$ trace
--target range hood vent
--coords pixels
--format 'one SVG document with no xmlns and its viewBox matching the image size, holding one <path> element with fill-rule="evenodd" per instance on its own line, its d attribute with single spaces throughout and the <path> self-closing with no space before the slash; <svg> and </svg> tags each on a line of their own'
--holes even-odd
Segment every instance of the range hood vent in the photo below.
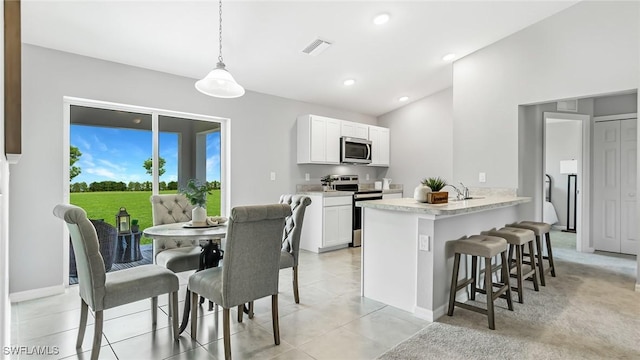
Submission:
<svg viewBox="0 0 640 360">
<path fill-rule="evenodd" d="M 329 42 L 321 39 L 317 39 L 312 42 L 304 49 L 303 48 L 302 52 L 312 56 L 316 56 L 318 55 L 328 48 L 332 44 Z"/>
</svg>

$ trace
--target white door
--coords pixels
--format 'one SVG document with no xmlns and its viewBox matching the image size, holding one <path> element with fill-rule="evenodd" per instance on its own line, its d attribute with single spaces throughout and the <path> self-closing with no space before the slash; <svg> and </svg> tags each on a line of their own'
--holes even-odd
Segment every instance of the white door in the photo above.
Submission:
<svg viewBox="0 0 640 360">
<path fill-rule="evenodd" d="M 638 254 L 638 242 L 636 236 L 636 226 L 637 140 L 636 119 L 628 119 L 600 122 L 596 122 L 594 126 L 594 172 L 593 230 L 594 246 L 596 250 L 634 254 Z"/>
<path fill-rule="evenodd" d="M 593 227 L 594 249 L 613 252 L 620 252 L 620 218 L 619 214 L 620 204 L 620 183 L 619 179 L 620 169 L 620 121 L 607 121 L 605 122 L 596 122 L 594 126 L 594 176 Z"/>
<path fill-rule="evenodd" d="M 638 242 L 636 236 L 636 194 L 637 172 L 637 121 L 634 119 L 620 120 L 621 130 L 620 129 L 621 148 L 620 152 L 621 158 L 621 174 L 620 178 L 621 182 L 621 233 L 620 231 L 621 253 L 638 254 Z"/>
</svg>

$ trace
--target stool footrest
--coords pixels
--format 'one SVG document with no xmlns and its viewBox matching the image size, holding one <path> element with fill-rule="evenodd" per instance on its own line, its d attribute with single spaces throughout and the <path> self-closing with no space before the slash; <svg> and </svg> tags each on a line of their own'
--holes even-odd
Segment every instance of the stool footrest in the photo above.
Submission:
<svg viewBox="0 0 640 360">
<path fill-rule="evenodd" d="M 472 311 L 477 312 L 482 314 L 487 315 L 488 313 L 487 309 L 482 308 L 464 303 L 463 303 L 456 301 L 455 300 L 455 305 L 462 308 Z"/>
</svg>

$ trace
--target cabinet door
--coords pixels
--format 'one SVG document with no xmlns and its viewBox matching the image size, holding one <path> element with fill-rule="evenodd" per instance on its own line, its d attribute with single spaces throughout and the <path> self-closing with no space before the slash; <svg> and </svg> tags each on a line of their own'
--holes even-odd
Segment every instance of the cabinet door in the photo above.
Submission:
<svg viewBox="0 0 640 360">
<path fill-rule="evenodd" d="M 326 150 L 326 154 L 325 163 L 333 163 L 337 164 L 340 163 L 340 147 L 341 121 L 339 120 L 326 118 L 326 122 L 325 145 Z"/>
<path fill-rule="evenodd" d="M 326 136 L 327 123 L 326 119 L 320 117 L 312 116 L 310 122 L 311 120 L 310 133 L 311 131 L 310 138 L 311 145 L 310 154 L 310 158 L 311 162 L 318 162 L 322 163 L 326 161 L 326 147 L 327 143 Z"/>
<path fill-rule="evenodd" d="M 343 206 L 332 206 L 324 208 L 324 236 L 323 247 L 326 247 L 350 243 L 352 238 L 352 207 L 348 205 Z"/>
<path fill-rule="evenodd" d="M 389 142 L 390 134 L 388 128 L 385 128 L 370 126 L 369 131 L 369 136 L 372 143 L 372 166 L 389 166 L 390 161 L 389 150 L 390 145 Z"/>
<path fill-rule="evenodd" d="M 364 139 L 369 139 L 369 125 L 354 122 L 346 121 L 342 121 L 341 128 L 341 136 L 354 137 Z"/>
<path fill-rule="evenodd" d="M 369 139 L 369 126 L 365 124 L 361 124 L 357 123 L 355 127 L 355 137 L 365 139 Z"/>
<path fill-rule="evenodd" d="M 637 255 L 638 251 L 638 243 L 636 233 L 637 226 L 636 217 L 636 195 L 637 173 L 637 121 L 634 119 L 620 120 L 620 158 L 621 156 L 620 167 L 620 188 L 621 193 L 620 200 L 621 207 L 620 214 L 621 229 L 620 234 L 620 251 L 624 253 Z"/>
</svg>

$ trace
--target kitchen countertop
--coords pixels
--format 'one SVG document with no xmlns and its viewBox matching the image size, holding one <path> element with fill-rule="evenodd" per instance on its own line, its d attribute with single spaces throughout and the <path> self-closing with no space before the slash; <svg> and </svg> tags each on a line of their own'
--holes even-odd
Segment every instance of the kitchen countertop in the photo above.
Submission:
<svg viewBox="0 0 640 360">
<path fill-rule="evenodd" d="M 371 200 L 358 202 L 357 205 L 361 207 L 395 211 L 419 213 L 430 215 L 456 215 L 487 210 L 530 202 L 532 198 L 526 197 L 486 197 L 481 198 L 458 201 L 450 199 L 449 203 L 441 204 L 431 204 L 418 202 L 412 198 L 389 199 L 381 200 Z"/>
<path fill-rule="evenodd" d="M 299 195 L 317 196 L 328 197 L 351 196 L 353 196 L 354 192 L 350 191 L 325 191 L 319 190 L 317 191 L 300 191 L 296 193 Z"/>
<path fill-rule="evenodd" d="M 389 189 L 384 189 L 382 190 L 383 194 L 399 193 L 403 193 L 403 189 L 401 188 L 393 188 Z"/>
</svg>

